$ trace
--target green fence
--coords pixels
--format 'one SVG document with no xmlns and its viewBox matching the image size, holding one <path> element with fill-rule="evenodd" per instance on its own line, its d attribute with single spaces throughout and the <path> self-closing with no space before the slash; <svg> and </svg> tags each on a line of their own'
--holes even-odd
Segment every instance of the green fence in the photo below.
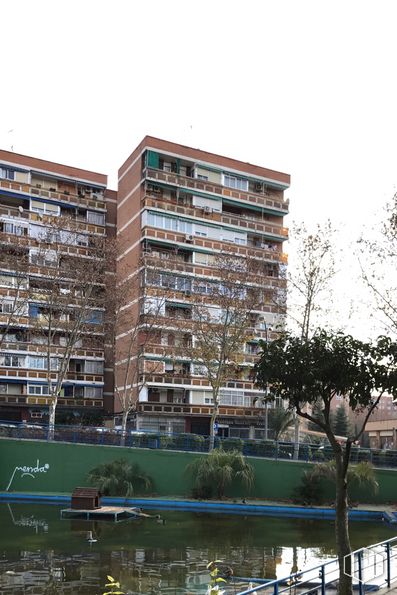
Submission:
<svg viewBox="0 0 397 595">
<path fill-rule="evenodd" d="M 154 481 L 154 495 L 161 497 L 191 497 L 192 478 L 184 472 L 186 465 L 199 456 L 208 456 L 194 453 L 147 449 L 84 445 L 8 439 L 0 439 L 0 491 L 16 491 L 34 493 L 71 493 L 75 487 L 87 485 L 87 472 L 98 464 L 122 458 L 139 465 Z M 309 463 L 281 461 L 250 457 L 249 460 L 255 470 L 255 485 L 250 494 L 243 492 L 236 486 L 227 494 L 232 497 L 247 497 L 277 501 L 290 499 L 294 488 L 298 486 L 303 472 L 310 467 Z M 365 503 L 379 503 L 394 502 L 397 494 L 397 471 L 382 469 L 376 471 L 380 491 L 374 495 L 361 490 L 352 493 L 353 500 Z M 333 488 L 330 484 L 327 489 L 328 499 L 333 500 Z"/>
</svg>

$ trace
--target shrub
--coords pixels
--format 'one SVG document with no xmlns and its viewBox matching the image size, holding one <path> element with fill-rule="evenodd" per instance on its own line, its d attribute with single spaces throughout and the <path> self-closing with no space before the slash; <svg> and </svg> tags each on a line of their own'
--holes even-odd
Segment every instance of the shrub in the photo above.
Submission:
<svg viewBox="0 0 397 595">
<path fill-rule="evenodd" d="M 239 452 L 235 451 L 226 452 L 221 449 L 215 449 L 207 455 L 200 456 L 186 467 L 186 471 L 195 477 L 195 484 L 193 492 L 193 497 L 205 497 L 201 494 L 205 493 L 207 498 L 216 497 L 220 499 L 224 497 L 226 488 L 235 480 L 240 481 L 248 490 L 252 485 L 254 481 L 254 471 L 252 467 Z"/>
<path fill-rule="evenodd" d="M 175 438 L 175 447 L 181 450 L 200 451 L 202 450 L 205 440 L 203 436 L 195 434 L 185 433 L 180 433 Z"/>
<path fill-rule="evenodd" d="M 311 470 L 309 471 L 305 471 L 302 476 L 301 483 L 293 492 L 293 502 L 309 505 L 319 504 L 323 498 L 323 488 L 321 484 L 321 480 L 319 476 L 314 476 Z"/>
<path fill-rule="evenodd" d="M 153 481 L 145 472 L 140 469 L 139 465 L 135 463 L 131 464 L 124 459 L 121 459 L 99 465 L 89 472 L 88 477 L 90 483 L 98 488 L 103 495 L 110 496 L 122 496 L 129 497 L 136 493 L 142 493 L 153 487 Z"/>
<path fill-rule="evenodd" d="M 242 452 L 243 450 L 244 442 L 242 439 L 238 438 L 226 438 L 221 441 L 221 448 L 225 451 L 230 452 L 228 451 L 233 451 Z"/>
</svg>

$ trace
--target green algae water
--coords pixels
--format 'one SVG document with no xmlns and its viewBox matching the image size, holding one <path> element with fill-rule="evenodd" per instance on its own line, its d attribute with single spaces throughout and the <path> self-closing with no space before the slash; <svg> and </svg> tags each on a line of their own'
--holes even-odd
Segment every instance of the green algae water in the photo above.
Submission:
<svg viewBox="0 0 397 595">
<path fill-rule="evenodd" d="M 163 523 L 154 518 L 132 519 L 117 523 L 102 521 L 60 520 L 60 506 L 29 504 L 11 504 L 1 503 L 0 508 L 0 595 L 51 595 L 56 594 L 99 595 L 105 591 L 106 576 L 110 575 L 120 580 L 123 590 L 131 594 L 185 594 L 204 593 L 209 579 L 206 564 L 213 559 L 222 560 L 232 568 L 235 576 L 242 577 L 281 578 L 293 572 L 335 556 L 333 521 L 168 511 L 160 511 Z M 379 522 L 351 522 L 351 542 L 354 549 L 393 537 L 395 530 Z"/>
</svg>

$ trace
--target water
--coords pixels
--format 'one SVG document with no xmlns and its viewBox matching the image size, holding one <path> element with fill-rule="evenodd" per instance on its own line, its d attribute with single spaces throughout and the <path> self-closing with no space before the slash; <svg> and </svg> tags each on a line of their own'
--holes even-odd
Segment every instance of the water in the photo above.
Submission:
<svg viewBox="0 0 397 595">
<path fill-rule="evenodd" d="M 155 518 L 123 521 L 118 523 L 99 521 L 60 520 L 60 507 L 34 504 L 0 504 L 0 595 L 50 595 L 54 594 L 97 595 L 104 593 L 107 573 L 120 580 L 123 590 L 130 593 L 179 595 L 204 592 L 208 581 L 207 562 L 217 559 L 225 561 L 233 570 L 235 576 L 279 578 L 304 567 L 335 556 L 333 522 L 315 520 L 165 511 L 160 512 L 165 524 L 157 522 Z M 354 549 L 392 537 L 395 531 L 382 523 L 351 522 L 351 541 Z M 96 542 L 91 543 L 87 540 L 90 530 Z"/>
</svg>

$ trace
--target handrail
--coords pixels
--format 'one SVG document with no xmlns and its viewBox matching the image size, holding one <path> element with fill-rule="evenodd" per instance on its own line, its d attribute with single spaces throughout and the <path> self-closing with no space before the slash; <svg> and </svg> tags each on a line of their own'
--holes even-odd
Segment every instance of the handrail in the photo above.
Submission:
<svg viewBox="0 0 397 595">
<path fill-rule="evenodd" d="M 357 549 L 346 556 L 351 558 L 351 570 L 350 575 L 354 584 L 357 585 L 359 595 L 364 595 L 366 585 L 371 581 L 371 590 L 380 588 L 385 586 L 389 588 L 393 582 L 397 582 L 397 553 L 393 554 L 393 545 L 397 543 L 397 536 L 378 543 Z M 286 591 L 290 590 L 291 586 L 299 586 L 300 595 L 321 591 L 321 595 L 326 595 L 325 587 L 339 580 L 339 565 L 337 557 L 319 565 L 307 568 L 280 579 L 275 579 L 241 591 L 236 595 L 248 595 L 269 589 L 269 594 L 278 595 Z M 366 566 L 364 557 L 366 553 L 370 553 L 368 563 Z M 379 561 L 370 558 L 371 554 L 380 556 Z M 376 552 L 377 548 L 382 548 L 383 552 Z M 392 561 L 396 563 L 392 570 Z M 257 582 L 252 577 L 251 582 Z M 331 564 L 333 568 L 329 573 Z"/>
</svg>

